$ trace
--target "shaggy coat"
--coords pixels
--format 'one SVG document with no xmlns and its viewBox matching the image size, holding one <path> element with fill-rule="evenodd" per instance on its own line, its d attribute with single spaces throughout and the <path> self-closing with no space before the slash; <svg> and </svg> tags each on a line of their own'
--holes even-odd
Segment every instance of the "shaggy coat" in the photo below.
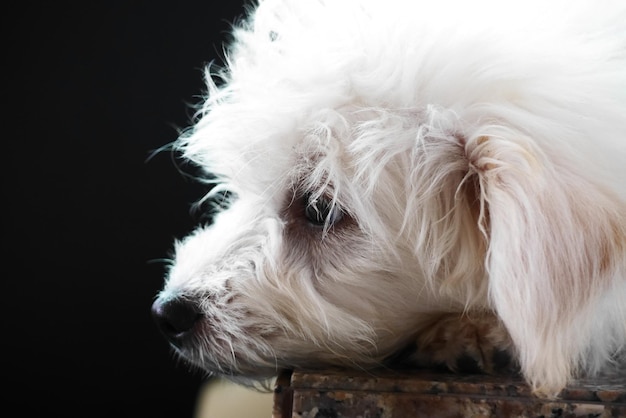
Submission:
<svg viewBox="0 0 626 418">
<path fill-rule="evenodd" d="M 274 376 L 280 368 L 337 366 L 375 368 L 403 350 L 404 360 L 417 365 L 444 364 L 455 371 L 461 358 L 470 357 L 481 371 L 493 372 L 500 354 L 508 354 L 538 396 L 556 396 L 573 377 L 617 369 L 626 345 L 626 3 L 622 0 L 427 1 L 405 0 L 268 0 L 249 6 L 248 15 L 234 26 L 224 66 L 206 66 L 207 91 L 196 119 L 174 145 L 183 157 L 207 171 L 206 180 L 215 184 L 207 198 L 222 198 L 224 205 L 210 225 L 203 225 L 176 244 L 164 288 L 152 311 L 180 357 L 210 373 L 258 379 Z"/>
</svg>

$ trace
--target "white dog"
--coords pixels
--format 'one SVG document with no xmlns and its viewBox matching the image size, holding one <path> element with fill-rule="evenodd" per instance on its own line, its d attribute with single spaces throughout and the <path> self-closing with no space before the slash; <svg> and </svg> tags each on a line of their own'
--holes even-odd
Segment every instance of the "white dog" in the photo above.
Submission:
<svg viewBox="0 0 626 418">
<path fill-rule="evenodd" d="M 626 346 L 626 3 L 622 0 L 457 1 L 375 0 L 267 0 L 250 8 L 250 15 L 235 28 L 224 67 L 207 69 L 208 92 L 192 129 L 182 134 L 176 145 L 184 157 L 206 170 L 208 180 L 216 183 L 209 196 L 232 196 L 210 226 L 202 226 L 176 245 L 165 287 L 153 305 L 153 313 L 179 356 L 210 373 L 259 379 L 274 375 L 281 368 L 338 366 L 372 368 L 388 363 L 402 351 L 402 361 L 422 365 L 442 364 L 453 370 L 468 362 L 486 373 L 498 369 L 502 354 L 508 354 L 539 396 L 555 396 L 575 377 L 618 368 Z"/>
</svg>

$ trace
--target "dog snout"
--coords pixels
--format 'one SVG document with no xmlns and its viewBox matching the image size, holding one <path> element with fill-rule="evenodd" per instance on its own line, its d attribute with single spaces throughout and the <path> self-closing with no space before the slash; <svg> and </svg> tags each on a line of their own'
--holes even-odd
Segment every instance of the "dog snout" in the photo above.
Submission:
<svg viewBox="0 0 626 418">
<path fill-rule="evenodd" d="M 194 325 L 201 316 L 201 314 L 197 306 L 193 301 L 182 298 L 176 298 L 167 300 L 163 300 L 159 298 L 153 304 L 151 309 L 152 315 L 156 323 L 160 330 L 172 344 L 179 346 L 187 337 L 193 333 Z"/>
</svg>

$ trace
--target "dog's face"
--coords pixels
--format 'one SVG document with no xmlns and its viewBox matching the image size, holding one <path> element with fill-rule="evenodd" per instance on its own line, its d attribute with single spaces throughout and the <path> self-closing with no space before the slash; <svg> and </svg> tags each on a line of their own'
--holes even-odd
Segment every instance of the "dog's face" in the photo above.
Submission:
<svg viewBox="0 0 626 418">
<path fill-rule="evenodd" d="M 227 189 L 233 198 L 208 227 L 202 227 L 178 244 L 161 301 L 177 301 L 197 313 L 193 328 L 175 341 L 178 354 L 205 369 L 229 374 L 272 375 L 278 368 L 330 364 L 370 365 L 377 363 L 412 341 L 418 325 L 430 311 L 459 311 L 471 300 L 480 305 L 485 303 L 484 238 L 478 227 L 480 206 L 476 193 L 476 179 L 470 176 L 466 156 L 467 135 L 454 112 L 414 99 L 415 91 L 406 91 L 405 81 L 396 78 L 397 64 L 387 58 L 383 65 L 372 61 L 382 45 L 355 45 L 374 50 L 346 56 L 345 46 L 333 51 L 335 40 L 305 26 L 290 28 L 301 17 L 280 21 L 281 31 L 275 32 L 275 11 L 271 3 L 256 11 L 258 30 L 245 34 L 231 52 L 228 79 L 220 90 L 209 80 L 211 93 L 203 117 L 179 144 L 187 156 L 219 179 L 215 192 Z M 385 86 L 372 85 L 369 72 L 382 70 Z M 320 13 L 325 13 L 323 5 L 310 3 Z M 449 291 L 441 291 L 444 277 Z M 364 63 L 372 68 L 358 70 Z"/>
<path fill-rule="evenodd" d="M 166 285 L 152 309 L 179 355 L 206 370 L 231 375 L 266 376 L 283 367 L 338 365 L 373 366 L 414 340 L 416 332 L 432 313 L 489 311 L 501 320 L 513 341 L 523 373 L 531 383 L 554 394 L 579 367 L 598 368 L 626 342 L 623 310 L 593 308 L 623 304 L 626 219 L 623 134 L 625 127 L 623 42 L 615 40 L 626 12 L 605 13 L 586 1 L 567 8 L 567 15 L 553 3 L 459 2 L 409 2 L 349 1 L 266 0 L 236 32 L 219 87 L 209 73 L 207 98 L 194 127 L 175 144 L 184 156 L 217 178 L 213 195 L 228 191 L 232 197 L 212 222 L 177 243 Z"/>
<path fill-rule="evenodd" d="M 244 135 L 245 143 L 233 145 L 224 135 L 220 142 L 238 151 L 229 155 L 222 148 L 214 154 L 225 173 L 221 185 L 234 194 L 226 209 L 219 212 L 210 226 L 200 228 L 177 245 L 175 257 L 162 298 L 183 300 L 200 315 L 189 332 L 176 344 L 181 355 L 206 369 L 225 373 L 253 375 L 274 374 L 279 367 L 308 366 L 316 364 L 372 364 L 407 344 L 414 335 L 421 313 L 460 308 L 464 302 L 435 292 L 431 280 L 445 270 L 451 274 L 456 269 L 480 277 L 482 242 L 477 229 L 461 228 L 448 237 L 450 248 L 420 248 L 420 254 L 435 253 L 424 266 L 414 255 L 420 243 L 412 238 L 420 227 L 428 234 L 437 233 L 452 222 L 476 224 L 478 214 L 467 190 L 474 186 L 461 184 L 468 168 L 458 163 L 465 151 L 455 132 L 430 132 L 432 144 L 425 140 L 423 153 L 435 143 L 448 149 L 431 163 L 418 152 L 411 153 L 412 143 L 424 125 L 423 116 L 405 111 L 376 110 L 346 105 L 336 108 L 318 105 L 316 109 L 295 109 L 291 114 L 266 108 L 258 116 L 259 128 L 249 118 L 245 127 L 256 135 Z M 416 161 L 446 166 L 453 195 L 439 198 L 435 208 L 408 201 L 426 167 L 419 169 Z M 415 211 L 433 211 L 433 217 L 452 209 L 453 204 L 465 207 L 449 219 L 432 219 L 443 224 L 441 229 L 410 224 Z M 460 245 L 468 246 L 464 253 L 476 253 L 465 260 L 435 259 L 446 252 L 460 256 Z M 269 130 L 273 120 L 282 130 Z M 242 141 L 238 132 L 231 141 Z M 388 147 L 391 134 L 396 145 Z M 438 192 L 424 189 L 424 196 Z M 449 183 L 429 187 L 451 187 Z"/>
</svg>

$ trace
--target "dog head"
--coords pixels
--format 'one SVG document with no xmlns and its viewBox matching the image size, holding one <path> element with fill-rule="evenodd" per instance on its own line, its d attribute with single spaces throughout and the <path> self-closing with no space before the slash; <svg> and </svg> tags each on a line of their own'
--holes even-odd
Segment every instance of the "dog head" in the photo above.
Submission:
<svg viewBox="0 0 626 418">
<path fill-rule="evenodd" d="M 611 188 L 615 181 L 602 170 L 617 166 L 587 141 L 589 131 L 599 132 L 609 148 L 626 127 L 606 91 L 614 80 L 594 73 L 598 47 L 610 48 L 600 41 L 585 43 L 556 31 L 531 29 L 519 15 L 534 16 L 537 10 L 489 4 L 501 19 L 494 21 L 466 5 L 460 20 L 450 19 L 445 7 L 423 4 L 404 12 L 395 3 L 266 1 L 236 30 L 224 70 L 207 69 L 207 96 L 194 127 L 177 141 L 181 152 L 215 179 L 214 196 L 232 196 L 210 225 L 202 226 L 177 244 L 166 284 L 153 308 L 179 355 L 206 370 L 228 375 L 271 376 L 280 368 L 331 365 L 371 366 L 410 343 L 422 319 L 435 312 L 494 309 L 503 320 L 517 345 L 524 370 L 538 381 L 547 380 L 537 350 L 546 350 L 552 332 L 579 342 L 590 336 L 592 327 L 576 328 L 577 307 L 587 306 L 612 285 L 625 247 L 624 204 Z M 587 347 L 583 344 L 560 345 L 546 356 L 567 374 Z M 601 88 L 603 108 L 590 108 L 580 98 L 595 98 Z M 572 77 L 588 82 L 572 92 Z M 568 68 L 573 61 L 585 68 Z"/>
</svg>

